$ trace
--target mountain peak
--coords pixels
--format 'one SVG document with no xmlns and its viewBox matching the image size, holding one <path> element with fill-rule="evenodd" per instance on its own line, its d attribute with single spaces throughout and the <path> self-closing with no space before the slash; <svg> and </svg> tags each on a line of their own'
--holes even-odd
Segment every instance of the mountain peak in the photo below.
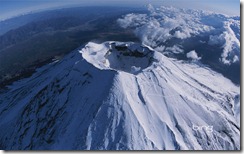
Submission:
<svg viewBox="0 0 244 154">
<path fill-rule="evenodd" d="M 240 111 L 240 88 L 224 77 L 208 68 L 194 63 L 183 62 L 166 57 L 160 53 L 156 52 L 145 46 L 131 42 L 124 43 L 120 42 L 107 42 L 99 44 L 90 42 L 79 51 L 74 51 L 61 61 L 46 66 L 40 69 L 32 77 L 15 82 L 6 92 L 0 93 L 0 120 L 0 142 L 0 147 L 7 150 L 38 149 L 68 150 L 72 149 L 89 150 L 174 150 L 202 150 L 231 150 L 240 149 Z"/>
<path fill-rule="evenodd" d="M 107 42 L 100 44 L 90 42 L 79 52 L 81 53 L 83 58 L 90 63 L 96 67 L 100 69 L 106 69 L 118 71 L 122 71 L 130 73 L 137 73 L 141 71 L 151 65 L 153 61 L 154 51 L 153 51 L 148 47 L 137 43 L 129 42 Z"/>
</svg>

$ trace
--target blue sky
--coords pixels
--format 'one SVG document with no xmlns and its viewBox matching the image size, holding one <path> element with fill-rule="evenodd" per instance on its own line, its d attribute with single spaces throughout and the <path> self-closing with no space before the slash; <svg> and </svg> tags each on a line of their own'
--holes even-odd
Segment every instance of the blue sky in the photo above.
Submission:
<svg viewBox="0 0 244 154">
<path fill-rule="evenodd" d="M 39 11 L 47 9 L 67 7 L 76 6 L 87 6 L 98 5 L 123 6 L 142 7 L 150 3 L 156 6 L 162 5 L 179 7 L 188 8 L 200 9 L 213 11 L 230 15 L 240 15 L 240 0 L 0 0 L 0 19 L 3 19 L 18 15 L 32 11 Z"/>
</svg>

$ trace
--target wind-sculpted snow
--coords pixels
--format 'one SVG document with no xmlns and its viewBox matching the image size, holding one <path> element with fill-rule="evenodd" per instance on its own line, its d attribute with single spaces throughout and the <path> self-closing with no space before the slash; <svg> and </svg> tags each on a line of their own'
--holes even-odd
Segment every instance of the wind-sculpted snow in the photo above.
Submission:
<svg viewBox="0 0 244 154">
<path fill-rule="evenodd" d="M 118 20 L 119 25 L 124 28 L 130 28 L 134 29 L 136 35 L 141 39 L 142 43 L 162 52 L 165 52 L 166 47 L 172 46 L 172 43 L 175 47 L 177 45 L 183 49 L 187 48 L 189 45 L 184 42 L 184 40 L 191 39 L 191 44 L 199 44 L 196 42 L 201 42 L 211 46 L 219 46 L 222 51 L 221 57 L 218 58 L 225 64 L 230 64 L 239 61 L 240 55 L 240 18 L 230 17 L 224 15 L 211 12 L 195 10 L 184 9 L 180 9 L 172 7 L 166 7 L 162 6 L 158 8 L 154 8 L 153 6 L 149 5 L 149 14 L 128 14 Z"/>
<path fill-rule="evenodd" d="M 235 150 L 240 149 L 240 97 L 239 92 L 241 88 L 236 86 L 228 79 L 206 67 L 196 63 L 188 63 L 169 58 L 160 53 L 155 51 L 148 47 L 130 42 L 107 42 L 99 44 L 89 42 L 82 50 L 73 52 L 62 61 L 51 64 L 40 69 L 32 77 L 16 82 L 0 94 L 0 149 L 11 150 L 31 149 L 38 150 L 141 150 Z"/>
</svg>

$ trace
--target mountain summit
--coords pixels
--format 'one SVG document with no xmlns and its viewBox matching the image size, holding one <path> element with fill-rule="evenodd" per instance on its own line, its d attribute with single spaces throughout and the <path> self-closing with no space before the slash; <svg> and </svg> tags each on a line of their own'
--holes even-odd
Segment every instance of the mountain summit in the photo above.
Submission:
<svg viewBox="0 0 244 154">
<path fill-rule="evenodd" d="M 106 42 L 99 44 L 90 41 L 85 47 L 73 52 L 60 61 L 49 64 L 39 69 L 30 77 L 16 82 L 9 86 L 7 90 L 0 93 L 0 149 L 10 150 L 40 150 L 74 150 L 150 150 L 233 150 L 240 149 L 240 87 L 235 85 L 227 78 L 196 62 L 181 61 L 169 58 L 147 46 L 131 42 Z"/>
</svg>

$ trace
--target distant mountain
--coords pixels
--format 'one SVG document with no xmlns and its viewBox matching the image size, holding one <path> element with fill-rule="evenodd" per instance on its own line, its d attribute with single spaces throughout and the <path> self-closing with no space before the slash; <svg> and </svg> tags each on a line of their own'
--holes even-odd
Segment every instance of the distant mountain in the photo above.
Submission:
<svg viewBox="0 0 244 154">
<path fill-rule="evenodd" d="M 95 150 L 201 150 L 240 150 L 240 87 L 236 86 L 227 78 L 196 61 L 186 62 L 169 58 L 147 46 L 131 42 L 106 42 L 101 44 L 90 42 L 85 46 L 69 54 L 63 60 L 54 62 L 39 69 L 31 77 L 17 81 L 0 93 L 0 149 L 9 150 Z"/>
<path fill-rule="evenodd" d="M 117 7 L 80 7 L 76 8 L 71 8 L 40 12 L 41 13 L 29 14 L 0 22 L 0 28 L 9 27 L 10 29 L 0 36 L 0 89 L 6 85 L 10 84 L 18 79 L 31 75 L 35 69 L 55 59 L 60 59 L 65 55 L 85 43 L 91 40 L 100 40 L 104 41 L 108 40 L 125 41 L 139 41 L 134 35 L 132 31 L 123 29 L 118 25 L 116 21 L 121 15 L 132 12 L 143 12 L 142 9 Z M 17 26 L 10 28 L 12 24 Z M 20 20 L 22 24 L 19 25 Z"/>
</svg>

